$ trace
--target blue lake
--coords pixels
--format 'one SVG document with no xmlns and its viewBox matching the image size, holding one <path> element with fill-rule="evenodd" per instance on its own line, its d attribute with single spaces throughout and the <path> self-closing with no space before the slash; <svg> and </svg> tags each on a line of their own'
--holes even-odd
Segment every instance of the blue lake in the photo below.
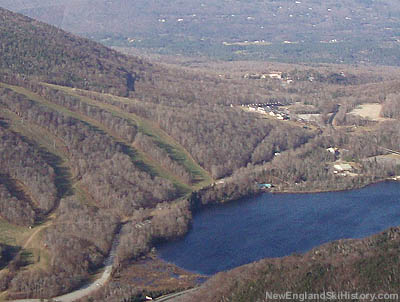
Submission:
<svg viewBox="0 0 400 302">
<path fill-rule="evenodd" d="M 344 238 L 362 238 L 384 230 L 391 226 L 400 226 L 400 182 L 386 182 L 368 186 L 363 189 L 339 192 L 304 194 L 265 194 L 222 205 L 208 207 L 202 210 L 194 216 L 193 227 L 184 238 L 158 246 L 158 251 L 161 258 L 188 270 L 204 274 L 212 274 L 265 258 L 286 256 L 295 252 L 301 253 L 327 242 Z"/>
</svg>

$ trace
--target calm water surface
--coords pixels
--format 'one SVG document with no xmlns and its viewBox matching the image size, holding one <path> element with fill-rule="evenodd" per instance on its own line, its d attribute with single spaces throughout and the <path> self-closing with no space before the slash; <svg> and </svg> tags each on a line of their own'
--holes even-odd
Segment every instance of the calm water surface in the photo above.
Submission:
<svg viewBox="0 0 400 302">
<path fill-rule="evenodd" d="M 229 204 L 209 207 L 196 214 L 193 221 L 193 229 L 182 239 L 177 241 L 164 244 L 158 247 L 159 255 L 164 259 L 188 270 L 206 274 L 212 274 L 264 258 L 285 256 L 295 252 L 305 252 L 323 243 L 344 238 L 361 238 L 382 231 L 391 226 L 400 225 L 400 182 L 386 182 L 351 191 L 307 194 L 264 194 Z"/>
</svg>

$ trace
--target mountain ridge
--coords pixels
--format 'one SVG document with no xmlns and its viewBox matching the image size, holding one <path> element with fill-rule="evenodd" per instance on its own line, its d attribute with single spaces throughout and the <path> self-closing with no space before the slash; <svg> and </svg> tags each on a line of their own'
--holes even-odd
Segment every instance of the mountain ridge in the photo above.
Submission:
<svg viewBox="0 0 400 302">
<path fill-rule="evenodd" d="M 100 42 L 109 46 L 122 46 L 140 49 L 146 49 L 152 52 L 166 54 L 181 54 L 193 56 L 204 55 L 208 57 L 226 60 L 264 60 L 294 63 L 305 62 L 399 65 L 398 25 L 400 18 L 400 6 L 396 0 L 365 1 L 352 0 L 328 1 L 305 0 L 301 1 L 284 0 L 266 1 L 218 1 L 206 0 L 201 3 L 191 0 L 186 1 L 182 6 L 179 0 L 174 0 L 167 2 L 138 0 L 134 2 L 125 0 L 71 1 L 60 0 L 54 1 L 17 2 L 8 0 L 0 0 L 0 4 L 8 8 Z"/>
<path fill-rule="evenodd" d="M 141 60 L 133 57 L 128 57 L 95 42 L 74 35 L 57 28 L 7 10 L 0 7 L 0 52 L 2 57 L 0 68 L 7 70 L 12 73 L 33 77 L 39 80 L 61 85 L 85 89 L 90 89 L 102 92 L 108 92 L 126 96 L 135 89 L 134 85 L 140 74 L 141 70 L 149 66 Z"/>
</svg>

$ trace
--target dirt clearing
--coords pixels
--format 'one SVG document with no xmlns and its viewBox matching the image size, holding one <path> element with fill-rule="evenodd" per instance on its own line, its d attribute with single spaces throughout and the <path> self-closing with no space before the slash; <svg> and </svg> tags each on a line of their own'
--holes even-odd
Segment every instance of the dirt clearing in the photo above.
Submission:
<svg viewBox="0 0 400 302">
<path fill-rule="evenodd" d="M 357 108 L 353 110 L 348 114 L 358 115 L 364 118 L 367 118 L 371 120 L 378 121 L 382 121 L 387 119 L 380 116 L 380 114 L 382 109 L 382 105 L 378 103 L 369 103 L 367 104 L 363 104 L 357 107 Z"/>
</svg>

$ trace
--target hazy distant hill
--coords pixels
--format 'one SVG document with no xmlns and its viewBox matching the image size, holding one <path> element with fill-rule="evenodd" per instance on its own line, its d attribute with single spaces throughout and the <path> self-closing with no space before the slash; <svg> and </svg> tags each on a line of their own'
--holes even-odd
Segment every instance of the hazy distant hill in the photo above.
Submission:
<svg viewBox="0 0 400 302">
<path fill-rule="evenodd" d="M 399 65 L 399 53 L 400 5 L 398 1 L 390 0 L 329 0 L 325 1 L 313 0 L 296 1 L 292 0 L 262 1 L 215 1 L 211 0 L 197 1 L 190 0 L 183 2 L 176 0 L 169 1 L 143 0 L 132 1 L 124 0 L 107 1 L 101 0 L 65 1 L 67 0 L 43 1 L 20 1 L 0 0 L 0 5 L 76 33 L 93 38 L 109 46 L 132 46 L 164 53 L 203 54 L 226 59 L 262 59 L 294 62 L 298 61 L 347 62 L 368 62 L 392 65 Z"/>
<path fill-rule="evenodd" d="M 8 11 L 0 8 L 0 51 L 1 57 L 0 68 L 20 75 L 33 76 L 51 83 L 88 89 L 111 92 L 121 95 L 127 95 L 134 90 L 134 83 L 140 72 L 144 67 L 144 63 L 134 58 L 129 59 L 125 56 L 90 40 L 84 39 L 65 32 L 57 28 Z"/>
</svg>

